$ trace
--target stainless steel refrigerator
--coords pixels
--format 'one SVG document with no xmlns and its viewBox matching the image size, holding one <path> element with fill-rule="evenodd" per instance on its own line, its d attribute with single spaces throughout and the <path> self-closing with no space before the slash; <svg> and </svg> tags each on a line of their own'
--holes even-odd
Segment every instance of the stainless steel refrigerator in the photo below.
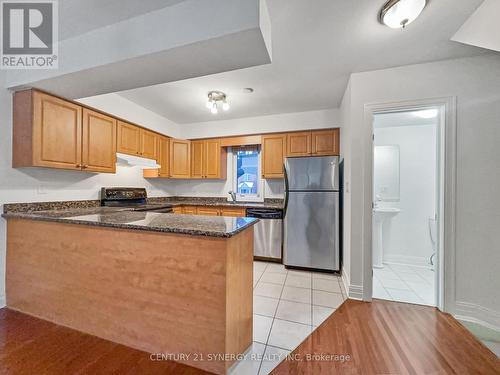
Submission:
<svg viewBox="0 0 500 375">
<path fill-rule="evenodd" d="M 283 262 L 286 266 L 333 271 L 340 271 L 339 248 L 339 157 L 322 157 L 287 158 L 285 162 L 285 195 L 284 228 L 284 247 Z"/>
</svg>

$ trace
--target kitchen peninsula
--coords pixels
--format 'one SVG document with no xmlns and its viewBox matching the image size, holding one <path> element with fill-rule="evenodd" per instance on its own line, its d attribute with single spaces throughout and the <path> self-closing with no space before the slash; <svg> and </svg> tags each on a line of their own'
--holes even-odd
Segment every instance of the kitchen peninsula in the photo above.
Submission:
<svg viewBox="0 0 500 375">
<path fill-rule="evenodd" d="M 7 220 L 7 304 L 9 308 L 87 333 L 151 353 L 174 355 L 170 359 L 219 374 L 224 374 L 233 362 L 233 356 L 244 352 L 252 342 L 253 225 L 256 219 L 242 217 L 202 216 L 148 212 L 112 207 L 74 207 L 61 210 L 29 211 L 5 211 L 4 216 Z"/>
</svg>

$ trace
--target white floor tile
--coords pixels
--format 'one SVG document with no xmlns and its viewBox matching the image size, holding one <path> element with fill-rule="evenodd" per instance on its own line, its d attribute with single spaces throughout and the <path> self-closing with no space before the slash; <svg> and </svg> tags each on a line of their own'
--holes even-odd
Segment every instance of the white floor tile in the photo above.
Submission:
<svg viewBox="0 0 500 375">
<path fill-rule="evenodd" d="M 398 275 L 400 278 L 402 280 L 406 282 L 426 283 L 428 284 L 428 282 L 422 277 L 416 273 L 398 273 Z"/>
<path fill-rule="evenodd" d="M 268 339 L 270 330 L 273 322 L 273 318 L 268 317 L 254 314 L 253 317 L 253 341 L 261 343 L 266 344 Z"/>
<path fill-rule="evenodd" d="M 254 295 L 256 295 L 273 298 L 280 298 L 281 293 L 283 286 L 278 284 L 265 283 L 265 282 L 260 281 L 256 286 L 254 290 Z"/>
<path fill-rule="evenodd" d="M 285 286 L 297 287 L 304 288 L 308 288 L 310 289 L 312 285 L 311 282 L 312 280 L 310 276 L 302 276 L 288 273 L 285 283 Z"/>
<path fill-rule="evenodd" d="M 417 294 L 410 290 L 406 290 L 396 289 L 386 288 L 387 291 L 391 297 L 392 300 L 402 302 L 417 304 L 423 304 L 423 300 L 419 298 Z"/>
<path fill-rule="evenodd" d="M 232 365 L 228 372 L 229 375 L 256 375 L 258 374 L 261 363 L 266 347 L 266 345 L 257 342 L 253 342 L 251 346 L 244 354 L 244 359 L 240 360 Z"/>
<path fill-rule="evenodd" d="M 311 277 L 312 273 L 313 272 L 308 271 L 300 270 L 289 269 L 291 270 L 288 270 L 288 274 L 291 275 L 306 277 Z"/>
<path fill-rule="evenodd" d="M 384 268 L 382 269 L 378 269 L 374 268 L 373 271 L 374 276 L 375 276 L 381 280 L 381 281 L 387 279 L 399 280 L 400 279 L 397 275 L 396 273 L 389 269 Z"/>
<path fill-rule="evenodd" d="M 326 273 L 320 272 L 313 272 L 312 274 L 312 278 L 315 279 L 327 279 L 331 280 L 336 279 L 338 280 L 339 279 L 339 275 L 337 274 Z"/>
<path fill-rule="evenodd" d="M 413 268 L 411 266 L 400 264 L 390 264 L 385 266 L 390 269 L 396 273 L 401 272 L 414 272 Z"/>
<path fill-rule="evenodd" d="M 266 270 L 266 271 L 271 272 L 278 273 L 282 273 L 286 274 L 287 272 L 287 271 L 284 266 L 284 265 L 276 263 L 268 263 Z"/>
<path fill-rule="evenodd" d="M 267 267 L 268 263 L 259 261 L 254 261 L 253 264 L 254 271 L 257 271 L 264 272 L 264 271 Z"/>
<path fill-rule="evenodd" d="M 270 345 L 285 349 L 293 350 L 309 335 L 312 329 L 310 325 L 306 325 L 282 320 L 278 319 L 275 319 L 272 327 L 270 336 L 268 341 L 268 345 Z"/>
<path fill-rule="evenodd" d="M 318 326 L 332 314 L 335 310 L 336 309 L 320 306 L 312 306 L 312 318 L 313 326 Z"/>
<path fill-rule="evenodd" d="M 279 273 L 267 271 L 265 271 L 262 276 L 260 280 L 264 282 L 278 284 L 283 285 L 287 276 L 286 274 Z"/>
<path fill-rule="evenodd" d="M 388 293 L 385 288 L 381 287 L 383 286 L 377 287 L 374 284 L 373 288 L 373 292 L 372 297 L 375 298 L 387 300 L 391 300 L 392 298 Z"/>
<path fill-rule="evenodd" d="M 339 280 L 327 279 L 313 279 L 312 284 L 312 288 L 316 290 L 321 290 L 330 292 L 341 293 L 340 285 L 338 281 Z"/>
<path fill-rule="evenodd" d="M 313 305 L 317 305 L 327 307 L 333 308 L 337 308 L 343 303 L 344 299 L 342 294 L 315 290 L 313 290 Z"/>
<path fill-rule="evenodd" d="M 287 286 L 285 284 L 281 297 L 282 300 L 286 300 L 291 301 L 304 303 L 311 304 L 312 302 L 312 296 L 311 289 L 300 288 Z"/>
<path fill-rule="evenodd" d="M 387 279 L 383 278 L 385 279 L 378 279 L 380 280 L 383 287 L 387 289 L 387 288 L 396 289 L 406 290 L 410 290 L 409 286 L 404 282 L 401 280 Z"/>
<path fill-rule="evenodd" d="M 254 314 L 264 315 L 265 316 L 274 317 L 279 301 L 279 299 L 272 298 L 254 295 L 253 300 L 253 310 Z"/>
<path fill-rule="evenodd" d="M 263 357 L 262 362 L 259 373 L 259 375 L 266 375 L 270 373 L 277 365 L 283 361 L 290 352 L 290 350 L 287 350 L 270 346 L 267 346 Z"/>
<path fill-rule="evenodd" d="M 275 317 L 281 319 L 295 322 L 310 325 L 312 324 L 312 319 L 311 304 L 309 304 L 280 300 L 276 313 Z"/>
</svg>

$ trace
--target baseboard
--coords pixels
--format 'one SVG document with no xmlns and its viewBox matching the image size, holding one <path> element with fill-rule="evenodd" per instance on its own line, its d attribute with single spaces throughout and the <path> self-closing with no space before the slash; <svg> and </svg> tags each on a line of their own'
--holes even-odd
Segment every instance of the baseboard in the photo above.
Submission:
<svg viewBox="0 0 500 375">
<path fill-rule="evenodd" d="M 418 266 L 424 267 L 428 267 L 430 266 L 429 262 L 429 258 L 423 257 L 419 257 L 413 256 L 384 254 L 384 258 L 383 262 L 390 264 L 398 264 Z"/>
<path fill-rule="evenodd" d="M 6 306 L 6 300 L 5 295 L 0 295 L 0 308 L 2 308 Z"/>
<path fill-rule="evenodd" d="M 350 299 L 363 300 L 363 288 L 362 286 L 354 285 L 350 285 L 348 291 L 349 289 L 349 297 Z"/>
<path fill-rule="evenodd" d="M 344 290 L 347 295 L 347 297 L 351 297 L 349 295 L 349 290 L 350 280 L 349 276 L 346 272 L 345 269 L 342 269 L 341 276 L 341 278 Z"/>
<path fill-rule="evenodd" d="M 465 302 L 457 301 L 455 305 L 455 310 L 453 315 L 457 320 L 476 324 L 485 328 L 489 330 L 492 330 L 500 334 L 500 313 L 495 311 L 476 304 Z"/>
</svg>

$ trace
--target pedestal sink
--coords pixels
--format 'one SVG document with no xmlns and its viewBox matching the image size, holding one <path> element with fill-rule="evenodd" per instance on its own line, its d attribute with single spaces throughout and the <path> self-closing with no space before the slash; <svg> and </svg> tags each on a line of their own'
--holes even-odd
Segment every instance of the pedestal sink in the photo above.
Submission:
<svg viewBox="0 0 500 375">
<path fill-rule="evenodd" d="M 373 251 L 372 259 L 374 268 L 383 268 L 383 232 L 384 224 L 395 215 L 401 211 L 397 208 L 377 207 L 373 209 Z"/>
</svg>

